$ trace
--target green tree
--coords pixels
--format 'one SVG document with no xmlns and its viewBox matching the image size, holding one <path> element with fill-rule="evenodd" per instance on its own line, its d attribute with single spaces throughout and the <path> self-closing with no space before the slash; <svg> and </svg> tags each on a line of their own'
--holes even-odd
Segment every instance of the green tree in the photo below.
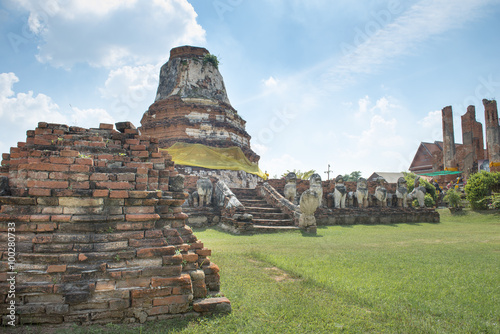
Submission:
<svg viewBox="0 0 500 334">
<path fill-rule="evenodd" d="M 500 188 L 500 172 L 491 172 L 481 171 L 480 173 L 476 173 L 470 176 L 464 189 L 467 198 L 473 210 L 480 210 L 488 208 L 488 201 L 483 200 L 487 197 L 490 196 L 493 190 Z"/>
<path fill-rule="evenodd" d="M 343 176 L 344 182 L 356 182 L 361 175 L 361 171 L 354 171 L 349 174 L 346 174 Z"/>
</svg>

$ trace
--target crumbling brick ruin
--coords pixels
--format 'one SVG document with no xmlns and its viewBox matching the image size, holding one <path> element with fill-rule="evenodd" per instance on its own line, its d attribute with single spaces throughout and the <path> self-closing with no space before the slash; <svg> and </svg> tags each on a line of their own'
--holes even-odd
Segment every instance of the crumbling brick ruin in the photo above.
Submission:
<svg viewBox="0 0 500 334">
<path fill-rule="evenodd" d="M 483 130 L 482 124 L 476 120 L 475 107 L 471 105 L 467 109 L 467 113 L 461 116 L 462 128 L 463 156 L 463 170 L 469 172 L 478 169 L 478 160 L 484 160 L 484 153 Z"/>
<path fill-rule="evenodd" d="M 457 144 L 454 140 L 453 117 L 451 105 L 442 109 L 443 142 L 436 141 L 433 143 L 421 143 L 409 168 L 410 171 L 418 174 L 442 171 L 461 171 L 466 178 L 469 175 L 485 168 L 491 171 L 500 171 L 500 128 L 498 116 L 497 104 L 495 100 L 488 100 L 484 99 L 483 103 L 485 111 L 486 145 L 486 151 L 484 147 L 483 132 L 483 127 L 481 123 L 476 120 L 475 106 L 468 106 L 466 114 L 461 115 L 463 144 Z M 442 183 L 446 183 L 456 178 L 456 175 L 435 177 Z"/>
<path fill-rule="evenodd" d="M 205 299 L 210 293 L 220 291 L 219 268 L 208 259 L 211 253 L 186 225 L 187 215 L 182 212 L 181 206 L 187 195 L 183 190 L 183 177 L 178 175 L 168 154 L 159 150 L 158 139 L 142 135 L 129 123 L 117 123 L 118 132 L 109 124 L 102 124 L 97 129 L 86 129 L 56 124 L 39 123 L 36 129 L 27 133 L 27 140 L 3 155 L 2 174 L 8 183 L 0 197 L 0 236 L 2 243 L 2 257 L 0 261 L 0 288 L 2 325 L 7 325 L 12 321 L 21 324 L 31 323 L 35 324 L 137 322 L 175 317 L 185 313 L 200 314 L 230 310 L 230 301 L 222 297 Z M 15 237 L 15 243 L 6 248 L 11 237 Z"/>
<path fill-rule="evenodd" d="M 485 110 L 486 132 L 487 145 L 488 157 L 490 165 L 490 171 L 500 171 L 500 130 L 499 119 L 498 115 L 497 104 L 495 100 L 488 100 L 484 99 L 483 103 Z"/>
<path fill-rule="evenodd" d="M 454 171 L 458 170 L 456 161 L 455 156 L 456 154 L 454 136 L 454 130 L 453 121 L 452 106 L 448 106 L 442 109 L 442 117 L 443 139 L 443 158 L 444 170 Z"/>
</svg>

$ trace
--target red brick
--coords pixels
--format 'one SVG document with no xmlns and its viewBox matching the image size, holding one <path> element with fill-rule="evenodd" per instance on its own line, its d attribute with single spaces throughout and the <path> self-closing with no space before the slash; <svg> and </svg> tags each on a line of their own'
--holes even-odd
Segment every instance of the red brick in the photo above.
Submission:
<svg viewBox="0 0 500 334">
<path fill-rule="evenodd" d="M 130 148 L 130 150 L 135 151 L 143 151 L 147 150 L 147 149 L 146 145 L 131 145 Z"/>
<path fill-rule="evenodd" d="M 155 306 L 157 307 L 152 307 L 152 308 L 148 310 L 148 315 L 152 316 L 162 314 L 169 313 L 169 307 L 167 306 Z"/>
<path fill-rule="evenodd" d="M 112 198 L 127 198 L 129 197 L 129 193 L 128 190 L 111 190 L 110 193 L 109 197 Z"/>
<path fill-rule="evenodd" d="M 127 190 L 131 189 L 131 184 L 128 182 L 123 181 L 119 182 L 107 181 L 103 181 L 105 182 L 98 182 L 97 181 L 96 186 L 100 188 L 113 189 Z"/>
<path fill-rule="evenodd" d="M 157 214 L 126 214 L 126 220 L 129 221 L 141 221 L 156 220 L 160 219 L 160 216 Z"/>
<path fill-rule="evenodd" d="M 49 265 L 46 271 L 48 273 L 58 273 L 65 272 L 67 268 L 67 266 L 65 265 Z"/>
<path fill-rule="evenodd" d="M 90 176 L 90 180 L 93 181 L 108 181 L 109 179 L 109 178 L 108 174 L 102 173 L 92 173 Z"/>
<path fill-rule="evenodd" d="M 63 157 L 77 157 L 79 156 L 79 152 L 78 151 L 70 150 L 62 150 L 64 151 L 60 151 L 60 156 Z"/>
<path fill-rule="evenodd" d="M 154 227 L 154 221 L 149 221 L 145 222 L 118 222 L 116 225 L 116 229 L 120 231 L 142 230 L 146 229 L 150 229 Z"/>
<path fill-rule="evenodd" d="M 95 189 L 93 192 L 93 197 L 108 197 L 109 193 L 109 190 L 107 189 Z"/>
<path fill-rule="evenodd" d="M 30 217 L 30 221 L 33 222 L 46 222 L 50 221 L 50 215 L 31 215 Z"/>
<path fill-rule="evenodd" d="M 150 247 L 154 247 L 167 246 L 167 243 L 164 237 L 160 239 L 138 239 L 140 240 L 130 239 L 129 242 L 129 246 L 132 247 L 146 247 L 144 246 Z"/>
<path fill-rule="evenodd" d="M 106 281 L 100 280 L 96 282 L 96 286 L 95 290 L 98 291 L 102 291 L 115 290 L 115 286 L 116 282 L 114 281 Z"/>
<path fill-rule="evenodd" d="M 149 157 L 149 152 L 147 151 L 131 151 L 130 155 L 134 157 L 140 157 L 145 158 Z"/>
<path fill-rule="evenodd" d="M 90 189 L 90 183 L 87 181 L 83 182 L 70 182 L 70 188 L 77 189 Z"/>
<path fill-rule="evenodd" d="M 159 238 L 163 237 L 163 234 L 161 230 L 146 230 L 145 233 L 145 238 Z"/>
<path fill-rule="evenodd" d="M 176 296 L 159 297 L 154 299 L 153 302 L 153 306 L 158 306 L 176 304 L 182 304 L 187 303 L 189 302 L 188 297 L 189 296 L 183 295 L 174 295 Z"/>
<path fill-rule="evenodd" d="M 188 253 L 190 254 L 182 254 L 183 260 L 189 262 L 196 262 L 198 259 L 198 254 Z"/>
<path fill-rule="evenodd" d="M 186 287 L 191 286 L 191 278 L 189 274 L 183 274 L 179 277 L 153 277 L 151 280 L 151 285 L 153 288 L 162 287 L 180 287 L 184 286 Z M 173 290 L 172 293 L 174 292 Z"/>
<path fill-rule="evenodd" d="M 140 175 L 147 175 L 149 169 L 142 166 L 138 166 L 137 170 L 137 174 Z"/>
<path fill-rule="evenodd" d="M 206 248 L 202 248 L 204 249 L 198 249 L 194 252 L 200 256 L 211 256 L 211 250 Z"/>
<path fill-rule="evenodd" d="M 49 159 L 50 163 L 59 164 L 73 164 L 75 160 L 75 158 L 71 157 L 63 157 L 51 156 Z"/>
<path fill-rule="evenodd" d="M 105 123 L 100 123 L 99 125 L 99 129 L 108 130 L 113 130 L 114 126 L 113 124 Z"/>
<path fill-rule="evenodd" d="M 132 290 L 131 293 L 131 298 L 132 300 L 137 299 L 141 299 L 148 298 L 148 299 L 156 297 L 161 297 L 168 296 L 172 294 L 172 288 L 168 287 L 164 287 L 166 288 L 158 289 L 144 289 Z"/>
<path fill-rule="evenodd" d="M 139 249 L 137 251 L 137 257 L 139 258 L 143 258 L 159 256 L 166 255 L 171 255 L 175 254 L 175 247 L 173 246 L 166 246 L 164 247 L 145 248 Z"/>
<path fill-rule="evenodd" d="M 71 215 L 52 215 L 51 217 L 51 221 L 54 222 L 69 222 L 71 219 Z"/>
<path fill-rule="evenodd" d="M 149 287 L 151 282 L 150 278 L 132 278 L 128 279 L 119 281 L 115 284 L 117 289 L 135 287 Z"/>
<path fill-rule="evenodd" d="M 37 164 L 29 164 L 24 168 L 28 170 L 48 171 L 62 171 L 64 172 L 69 170 L 69 166 L 67 165 L 62 165 L 46 163 L 41 163 Z"/>
<path fill-rule="evenodd" d="M 117 174 L 117 181 L 135 181 L 136 177 L 135 173 L 120 173 L 122 174 Z"/>
<path fill-rule="evenodd" d="M 85 165 L 92 166 L 94 160 L 91 158 L 76 158 L 75 160 L 75 164 L 80 165 Z"/>
<path fill-rule="evenodd" d="M 73 172 L 86 173 L 90 172 L 90 166 L 84 165 L 71 165 L 69 169 L 69 170 Z"/>
<path fill-rule="evenodd" d="M 51 179 L 63 180 L 67 180 L 68 179 L 70 174 L 69 173 L 59 172 L 52 172 L 48 174 L 48 178 Z"/>
<path fill-rule="evenodd" d="M 32 196 L 51 196 L 51 189 L 34 188 L 30 188 L 32 189 L 29 189 L 29 195 Z"/>
<path fill-rule="evenodd" d="M 51 243 L 52 241 L 52 235 L 36 235 L 32 240 L 33 243 L 42 244 L 47 243 Z"/>
<path fill-rule="evenodd" d="M 28 178 L 41 180 L 45 180 L 49 178 L 49 173 L 45 172 L 43 172 L 29 171 L 27 175 L 28 175 Z"/>
<path fill-rule="evenodd" d="M 155 208 L 152 206 L 134 206 L 130 207 L 125 207 L 125 213 L 128 214 L 150 214 L 155 213 Z"/>
<path fill-rule="evenodd" d="M 51 189 L 64 188 L 68 188 L 68 182 L 66 181 L 56 181 L 50 180 L 46 181 L 40 180 L 28 180 L 27 185 L 28 188 L 47 188 Z"/>
<path fill-rule="evenodd" d="M 91 147 L 102 147 L 102 148 L 106 147 L 106 143 L 101 141 L 96 141 L 94 142 L 90 142 L 89 145 Z"/>
<path fill-rule="evenodd" d="M 138 145 L 140 144 L 140 140 L 138 139 L 126 139 L 125 142 L 126 144 L 133 145 Z"/>
<path fill-rule="evenodd" d="M 52 145 L 52 141 L 36 137 L 33 142 L 34 145 L 40 145 L 47 146 Z"/>
<path fill-rule="evenodd" d="M 41 223 L 37 224 L 37 232 L 45 232 L 54 231 L 57 227 L 58 226 L 54 223 Z"/>
</svg>

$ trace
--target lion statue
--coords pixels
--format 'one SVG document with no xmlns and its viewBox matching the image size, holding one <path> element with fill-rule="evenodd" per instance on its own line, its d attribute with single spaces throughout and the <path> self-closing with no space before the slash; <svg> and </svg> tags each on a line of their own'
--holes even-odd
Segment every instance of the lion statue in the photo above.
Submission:
<svg viewBox="0 0 500 334">
<path fill-rule="evenodd" d="M 368 195 L 369 197 L 368 191 L 367 180 L 364 178 L 360 177 L 357 181 L 357 185 L 356 194 L 358 205 L 360 208 L 364 208 L 368 207 Z"/>
<path fill-rule="evenodd" d="M 407 197 L 408 193 L 407 182 L 404 177 L 400 177 L 397 181 L 397 187 L 396 191 L 397 203 L 398 207 L 402 207 L 406 208 L 408 206 L 407 203 Z"/>
<path fill-rule="evenodd" d="M 343 176 L 342 175 L 338 175 L 335 180 L 335 184 L 334 197 L 335 208 L 345 208 L 346 197 L 347 193 L 346 188 L 344 184 Z"/>
<path fill-rule="evenodd" d="M 293 203 L 294 203 L 295 199 L 297 195 L 296 184 L 297 177 L 295 173 L 291 172 L 290 171 L 285 178 L 286 182 L 286 184 L 284 188 L 284 194 L 286 199 Z"/>
<path fill-rule="evenodd" d="M 315 173 L 311 175 L 309 179 L 310 183 L 310 190 L 315 191 L 318 195 L 318 206 L 322 208 L 323 198 L 323 189 L 320 175 L 316 173 Z"/>
<path fill-rule="evenodd" d="M 375 192 L 375 197 L 377 200 L 379 206 L 383 207 L 387 207 L 387 190 L 384 186 L 385 180 L 386 179 L 380 178 L 378 180 L 379 185 L 376 187 Z"/>
</svg>

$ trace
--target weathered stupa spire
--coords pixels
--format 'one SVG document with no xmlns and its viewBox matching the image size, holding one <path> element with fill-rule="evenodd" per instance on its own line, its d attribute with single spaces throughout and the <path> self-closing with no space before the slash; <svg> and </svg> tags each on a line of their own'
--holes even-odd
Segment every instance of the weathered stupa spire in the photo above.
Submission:
<svg viewBox="0 0 500 334">
<path fill-rule="evenodd" d="M 159 84 L 155 101 L 143 115 L 140 130 L 142 134 L 158 139 L 160 147 L 168 149 L 179 170 L 184 166 L 191 166 L 185 173 L 193 167 L 219 170 L 242 171 L 263 177 L 265 176 L 258 168 L 257 164 L 260 158 L 250 147 L 250 136 L 245 129 L 245 122 L 231 105 L 227 95 L 223 79 L 218 69 L 218 59 L 205 48 L 186 46 L 181 46 L 171 50 L 169 61 L 161 67 Z M 248 178 L 243 174 L 229 177 L 244 180 Z M 232 151 L 219 151 L 231 148 Z"/>
<path fill-rule="evenodd" d="M 162 66 L 160 73 L 160 79 L 155 102 L 176 95 L 182 98 L 196 98 L 217 100 L 225 103 L 230 104 L 222 77 L 218 69 L 218 62 L 216 57 L 212 55 L 204 48 L 188 46 L 182 46 L 171 50 L 169 61 Z"/>
</svg>

